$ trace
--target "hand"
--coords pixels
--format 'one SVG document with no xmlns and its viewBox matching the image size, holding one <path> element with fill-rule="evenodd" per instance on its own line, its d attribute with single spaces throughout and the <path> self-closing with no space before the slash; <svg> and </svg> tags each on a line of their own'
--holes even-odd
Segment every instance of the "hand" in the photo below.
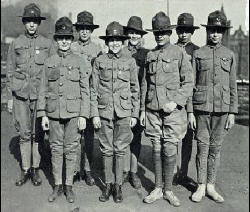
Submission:
<svg viewBox="0 0 250 212">
<path fill-rule="evenodd" d="M 146 113 L 145 111 L 142 111 L 140 117 L 140 125 L 144 127 L 145 127 L 145 123 Z"/>
<path fill-rule="evenodd" d="M 44 131 L 50 130 L 49 129 L 49 121 L 48 117 L 44 116 L 43 118 L 42 116 L 42 127 Z"/>
<path fill-rule="evenodd" d="M 79 117 L 78 120 L 78 129 L 81 131 L 85 129 L 86 127 L 86 118 L 82 117 Z"/>
<path fill-rule="evenodd" d="M 9 113 L 12 113 L 13 107 L 13 99 L 9 100 L 8 100 L 7 104 L 7 108 Z"/>
<path fill-rule="evenodd" d="M 228 114 L 227 121 L 226 119 L 225 129 L 227 130 L 231 129 L 235 122 L 235 115 L 233 114 Z"/>
<path fill-rule="evenodd" d="M 178 105 L 174 102 L 172 101 L 168 103 L 166 103 L 163 107 L 163 111 L 166 113 L 171 113 L 177 106 Z"/>
<path fill-rule="evenodd" d="M 188 113 L 188 127 L 193 130 L 197 129 L 196 128 L 196 121 L 195 117 L 193 113 Z"/>
<path fill-rule="evenodd" d="M 133 117 L 131 117 L 130 124 L 131 129 L 132 128 L 136 125 L 137 121 L 137 119 Z"/>
<path fill-rule="evenodd" d="M 101 128 L 101 122 L 100 117 L 93 117 L 92 121 L 93 123 L 94 128 L 97 129 Z"/>
</svg>

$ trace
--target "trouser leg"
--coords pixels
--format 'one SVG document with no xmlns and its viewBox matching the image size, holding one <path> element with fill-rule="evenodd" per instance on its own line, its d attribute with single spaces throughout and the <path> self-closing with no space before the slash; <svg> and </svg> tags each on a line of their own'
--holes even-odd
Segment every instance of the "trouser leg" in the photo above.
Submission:
<svg viewBox="0 0 250 212">
<path fill-rule="evenodd" d="M 22 163 L 21 162 L 22 168 L 22 169 L 26 171 L 30 168 L 31 162 L 31 124 L 30 115 L 31 113 L 29 105 L 29 100 L 23 100 L 17 97 L 13 97 L 13 110 L 14 108 L 13 116 L 15 124 L 18 129 L 20 137 L 20 141 L 19 141 L 21 157 Z"/>
<path fill-rule="evenodd" d="M 114 130 L 113 122 L 112 120 L 106 119 L 101 117 L 101 127 L 97 132 L 97 134 L 99 142 L 100 149 L 102 153 L 102 157 L 104 168 L 104 178 L 105 183 L 113 183 L 114 181 L 114 176 L 112 171 L 113 167 L 113 128 Z"/>
<path fill-rule="evenodd" d="M 62 179 L 63 159 L 63 154 L 64 130 L 64 122 L 63 124 L 62 120 L 56 119 L 50 119 L 49 121 L 50 131 L 49 136 L 49 140 L 50 144 L 51 152 L 52 171 L 55 183 L 55 185 L 59 185 L 62 184 Z"/>
<path fill-rule="evenodd" d="M 208 155 L 207 164 L 207 179 L 208 183 L 215 184 L 216 178 L 217 170 L 220 164 L 220 153 L 223 141 L 223 137 L 226 135 L 225 125 L 227 117 L 227 113 L 213 113 L 211 119 L 211 128 L 210 143 Z"/>
<path fill-rule="evenodd" d="M 93 158 L 94 140 L 94 128 L 91 122 L 89 121 L 87 121 L 87 126 L 84 133 L 84 138 L 85 142 L 84 143 L 84 149 L 83 153 L 84 159 L 84 170 L 87 171 L 91 171 L 92 160 Z"/>
<path fill-rule="evenodd" d="M 122 184 L 122 180 L 124 163 L 124 157 L 126 153 L 126 150 L 130 143 L 132 139 L 132 133 L 130 125 L 130 117 L 120 118 L 116 117 L 114 123 L 114 134 L 113 143 L 116 162 L 115 169 L 115 180 L 116 184 L 120 185 Z"/>
<path fill-rule="evenodd" d="M 204 113 L 198 112 L 200 113 L 196 113 L 196 130 L 197 150 L 196 160 L 197 178 L 197 182 L 200 184 L 205 184 L 207 181 L 207 161 L 209 149 L 209 142 L 211 129 L 210 126 L 210 114 L 208 113 Z"/>
<path fill-rule="evenodd" d="M 74 118 L 72 118 L 66 121 L 64 126 L 65 126 L 64 132 L 65 130 L 64 145 L 65 162 L 66 168 L 66 179 L 65 184 L 71 186 L 73 183 L 73 176 L 74 176 L 77 159 L 77 154 L 78 148 L 80 144 L 80 137 L 81 135 L 78 130 L 78 117 Z"/>
</svg>

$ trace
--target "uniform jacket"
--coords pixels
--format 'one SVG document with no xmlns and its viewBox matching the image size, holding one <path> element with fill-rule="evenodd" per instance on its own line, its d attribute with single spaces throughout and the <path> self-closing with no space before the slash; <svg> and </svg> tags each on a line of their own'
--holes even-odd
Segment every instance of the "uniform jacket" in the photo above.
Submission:
<svg viewBox="0 0 250 212">
<path fill-rule="evenodd" d="M 138 118 L 139 114 L 139 92 L 138 73 L 136 63 L 134 59 L 123 52 L 119 52 L 121 53 L 116 55 L 109 53 L 101 55 L 95 60 L 92 73 L 91 84 L 91 117 L 99 116 L 104 118 L 111 119 L 113 115 L 115 111 L 118 117 L 127 117 L 131 116 L 137 118 Z"/>
<path fill-rule="evenodd" d="M 45 59 L 48 58 L 49 55 L 53 46 L 52 41 L 46 38 L 41 35 L 36 35 L 33 37 L 26 35 L 21 35 L 16 39 L 12 43 L 9 48 L 7 62 L 7 79 L 8 99 L 11 99 L 13 94 L 24 99 L 37 99 L 39 86 L 40 84 L 41 74 Z"/>
<path fill-rule="evenodd" d="M 145 63 L 147 54 L 149 51 L 149 50 L 139 46 L 138 47 L 130 46 L 131 45 L 124 47 L 124 52 L 133 57 L 136 61 L 136 62 L 138 69 L 138 77 L 140 89 L 140 100 L 142 96 L 141 88 L 143 87 L 142 83 L 143 81 L 143 77 L 145 69 Z M 141 105 L 140 107 L 142 107 Z"/>
<path fill-rule="evenodd" d="M 73 53 L 78 55 L 83 58 L 87 66 L 89 75 L 91 75 L 92 70 L 92 66 L 95 58 L 100 54 L 101 54 L 102 49 L 101 49 L 100 45 L 93 43 L 91 40 L 86 43 L 84 43 L 79 40 L 71 44 L 71 49 Z"/>
<path fill-rule="evenodd" d="M 194 52 L 193 63 L 194 74 L 195 84 L 195 88 L 193 96 L 192 103 L 189 107 L 189 112 L 193 112 L 193 110 L 197 110 L 211 112 L 222 112 L 237 113 L 237 93 L 236 74 L 236 70 L 235 57 L 233 52 L 227 48 L 220 44 L 214 47 L 207 45 L 202 47 Z"/>
<path fill-rule="evenodd" d="M 178 42 L 175 44 L 177 45 L 185 50 L 188 55 L 188 57 L 191 63 L 192 63 L 192 59 L 193 57 L 194 51 L 200 48 L 200 47 L 196 45 L 191 42 L 186 43 L 188 44 L 183 45 L 182 43 Z M 189 107 L 190 105 L 190 103 L 188 103 L 190 101 L 192 101 L 192 96 L 190 96 L 187 101 L 187 104 L 188 105 L 185 107 Z M 188 111 L 189 111 L 191 110 L 187 108 L 185 109 Z"/>
<path fill-rule="evenodd" d="M 42 75 L 42 80 L 40 88 L 39 97 L 37 105 L 37 111 L 38 116 L 47 116 L 51 118 L 62 118 L 62 119 L 75 117 L 80 116 L 87 118 L 89 117 L 90 96 L 89 93 L 89 77 L 87 71 L 87 67 L 83 61 L 79 56 L 74 54 L 70 51 L 63 55 L 59 50 L 58 53 L 50 57 L 46 60 Z"/>
<path fill-rule="evenodd" d="M 164 104 L 174 101 L 178 105 L 182 107 L 186 105 L 187 98 L 192 95 L 193 85 L 193 73 L 192 69 L 191 64 L 188 59 L 187 54 L 179 47 L 175 45 L 168 43 L 164 47 L 160 49 L 156 47 L 154 50 L 150 51 L 147 55 L 146 64 L 145 68 L 146 68 L 144 80 L 145 81 L 143 89 L 142 101 L 145 101 L 146 108 L 157 111 L 163 109 Z M 145 106 L 140 109 L 145 111 Z"/>
</svg>

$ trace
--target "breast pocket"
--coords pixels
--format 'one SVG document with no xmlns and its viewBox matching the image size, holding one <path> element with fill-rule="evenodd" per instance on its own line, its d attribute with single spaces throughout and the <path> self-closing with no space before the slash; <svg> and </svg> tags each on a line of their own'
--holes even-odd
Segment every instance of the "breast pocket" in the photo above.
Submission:
<svg viewBox="0 0 250 212">
<path fill-rule="evenodd" d="M 180 61 L 176 58 L 163 58 L 162 61 L 163 62 L 162 65 L 164 67 L 162 67 L 165 73 L 179 72 L 178 71 L 178 61 Z"/>
<path fill-rule="evenodd" d="M 27 52 L 28 46 L 16 46 L 15 48 L 16 64 L 18 65 L 23 64 L 27 62 Z"/>
<path fill-rule="evenodd" d="M 230 72 L 231 64 L 231 59 L 229 58 L 220 58 L 220 63 L 223 70 L 227 72 Z"/>
<path fill-rule="evenodd" d="M 123 81 L 128 82 L 130 79 L 130 70 L 129 66 L 125 65 L 127 66 L 119 67 L 118 75 L 118 79 L 122 80 Z"/>
<path fill-rule="evenodd" d="M 35 60 L 35 63 L 39 65 L 43 65 L 45 60 L 48 56 L 48 51 L 49 51 L 47 47 L 36 47 L 35 50 L 35 58 L 34 56 Z"/>
<path fill-rule="evenodd" d="M 104 63 L 100 63 L 99 70 L 99 74 L 100 80 L 105 81 L 110 81 L 112 77 L 112 70 L 107 68 Z"/>
<path fill-rule="evenodd" d="M 80 67 L 74 66 L 68 66 L 67 69 L 67 79 L 74 82 L 79 82 L 80 78 L 80 73 L 79 75 L 80 69 Z"/>
</svg>

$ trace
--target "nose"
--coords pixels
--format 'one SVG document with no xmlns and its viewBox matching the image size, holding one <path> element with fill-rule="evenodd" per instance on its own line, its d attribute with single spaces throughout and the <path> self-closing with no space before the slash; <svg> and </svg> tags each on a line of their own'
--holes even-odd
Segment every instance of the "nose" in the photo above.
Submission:
<svg viewBox="0 0 250 212">
<path fill-rule="evenodd" d="M 34 22 L 32 21 L 30 22 L 30 26 L 34 27 L 32 26 L 34 26 Z"/>
</svg>

